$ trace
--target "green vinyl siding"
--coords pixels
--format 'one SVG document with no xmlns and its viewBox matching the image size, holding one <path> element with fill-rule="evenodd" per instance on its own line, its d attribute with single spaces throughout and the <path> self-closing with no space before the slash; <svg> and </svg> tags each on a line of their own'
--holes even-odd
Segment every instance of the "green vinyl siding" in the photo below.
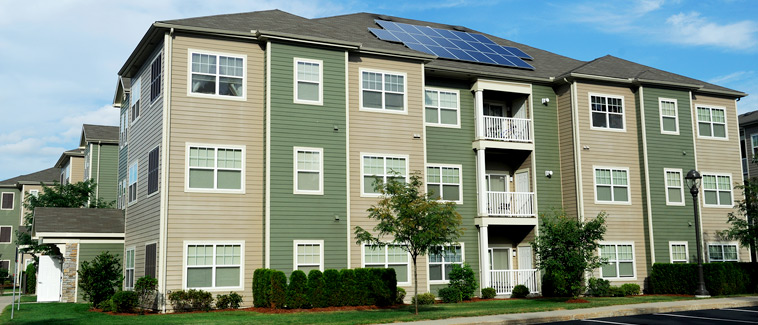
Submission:
<svg viewBox="0 0 758 325">
<path fill-rule="evenodd" d="M 535 160 L 536 192 L 538 213 L 545 213 L 553 209 L 560 209 L 562 205 L 561 178 L 557 106 L 557 97 L 551 86 L 532 85 L 532 94 L 534 137 L 535 150 L 533 156 Z M 553 175 L 549 178 L 545 176 L 545 171 L 552 171 Z M 542 104 L 542 98 L 549 98 L 548 105 Z"/>
<path fill-rule="evenodd" d="M 100 146 L 93 146 L 94 152 L 92 163 L 92 176 L 95 180 L 99 178 L 98 185 L 98 197 L 101 198 L 107 202 L 113 202 L 117 199 L 117 188 L 118 164 L 119 152 L 118 145 L 114 144 L 104 144 Z M 100 155 L 98 164 L 98 152 Z M 116 206 L 114 202 L 114 208 Z"/>
<path fill-rule="evenodd" d="M 469 263 L 474 270 L 479 270 L 478 239 L 478 233 L 475 221 L 477 212 L 476 154 L 471 148 L 475 133 L 475 122 L 474 99 L 468 83 L 443 80 L 427 79 L 425 85 L 429 87 L 459 90 L 460 100 L 460 128 L 439 127 L 431 126 L 426 126 L 426 142 L 427 164 L 452 164 L 461 165 L 462 185 L 462 197 L 463 203 L 457 205 L 457 210 L 464 220 L 462 226 L 465 230 L 459 241 L 464 243 L 464 261 Z M 431 292 L 436 292 L 446 285 L 430 285 Z M 421 258 L 428 259 L 428 255 Z"/>
<path fill-rule="evenodd" d="M 669 246 L 669 241 L 688 241 L 689 256 L 694 256 L 696 247 L 694 243 L 695 235 L 695 228 L 689 224 L 693 221 L 693 213 L 692 200 L 687 189 L 684 189 L 684 206 L 667 205 L 664 168 L 681 169 L 684 176 L 691 169 L 695 168 L 694 143 L 692 129 L 689 93 L 685 91 L 643 86 L 644 106 L 650 192 L 649 195 L 652 214 L 652 221 L 655 255 L 656 262 L 663 263 L 670 263 Z M 679 135 L 665 134 L 661 133 L 659 98 L 677 99 Z"/>
<path fill-rule="evenodd" d="M 15 272 L 15 246 L 16 230 L 18 229 L 21 216 L 21 205 L 23 201 L 20 191 L 16 188 L 0 188 L 0 195 L 3 193 L 14 193 L 14 202 L 12 210 L 0 210 L 0 226 L 12 226 L 11 237 L 11 243 L 0 243 L 0 260 L 10 260 L 10 266 L 9 273 L 12 274 Z"/>
<path fill-rule="evenodd" d="M 271 43 L 271 102 L 270 189 L 270 240 L 271 244 L 270 267 L 290 273 L 293 268 L 293 240 L 324 240 L 324 268 L 340 269 L 347 267 L 347 246 L 346 216 L 347 212 L 346 139 L 345 56 L 343 51 L 276 43 Z M 323 148 L 323 195 L 293 194 L 293 147 Z M 323 105 L 294 104 L 293 70 L 295 57 L 323 61 Z M 335 221 L 335 214 L 341 220 Z"/>
<path fill-rule="evenodd" d="M 79 269 L 81 266 L 82 262 L 86 261 L 90 263 L 100 254 L 106 251 L 115 256 L 118 261 L 123 261 L 124 249 L 124 245 L 121 243 L 80 243 L 78 250 L 78 257 Z M 78 287 L 78 295 L 77 302 L 85 302 L 82 289 Z M 123 265 L 121 265 L 121 266 L 123 270 Z"/>
</svg>

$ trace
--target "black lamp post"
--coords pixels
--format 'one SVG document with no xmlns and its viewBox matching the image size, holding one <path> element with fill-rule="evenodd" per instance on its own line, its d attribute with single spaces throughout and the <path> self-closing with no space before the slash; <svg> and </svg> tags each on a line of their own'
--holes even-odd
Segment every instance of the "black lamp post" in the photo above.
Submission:
<svg viewBox="0 0 758 325">
<path fill-rule="evenodd" d="M 698 212 L 698 202 L 699 184 L 702 177 L 699 172 L 693 169 L 688 172 L 685 178 L 687 184 L 690 188 L 690 192 L 693 198 L 693 202 L 694 212 L 697 253 L 698 277 L 698 288 L 695 293 L 696 297 L 703 298 L 710 297 L 709 292 L 705 289 L 702 264 L 702 246 L 700 234 L 700 220 Z"/>
</svg>

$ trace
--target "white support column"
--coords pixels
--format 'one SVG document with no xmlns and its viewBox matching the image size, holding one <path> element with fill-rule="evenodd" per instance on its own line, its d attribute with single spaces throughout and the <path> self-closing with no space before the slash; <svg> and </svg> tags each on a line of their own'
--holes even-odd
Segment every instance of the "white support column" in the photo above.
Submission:
<svg viewBox="0 0 758 325">
<path fill-rule="evenodd" d="M 484 111 L 483 104 L 483 90 L 477 89 L 475 92 L 475 110 L 476 130 L 476 134 L 475 139 L 484 139 L 484 127 L 483 122 L 484 124 L 483 118 L 484 114 L 483 109 Z"/>
<path fill-rule="evenodd" d="M 490 269 L 488 238 L 488 229 L 487 225 L 479 225 L 479 232 L 480 240 L 479 238 L 480 248 L 480 263 L 482 272 L 481 273 L 481 281 L 480 285 L 482 289 L 484 288 L 491 287 L 490 280 Z"/>
<path fill-rule="evenodd" d="M 486 174 L 485 153 L 485 149 L 478 149 L 476 153 L 477 153 L 477 163 L 476 167 L 477 175 L 478 209 L 478 216 L 483 217 L 488 216 L 487 207 L 488 203 L 487 190 Z"/>
</svg>

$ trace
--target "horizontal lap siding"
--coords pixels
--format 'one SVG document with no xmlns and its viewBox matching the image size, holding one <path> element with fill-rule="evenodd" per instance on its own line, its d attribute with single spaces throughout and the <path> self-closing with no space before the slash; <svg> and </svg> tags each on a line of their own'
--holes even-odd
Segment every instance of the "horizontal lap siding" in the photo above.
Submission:
<svg viewBox="0 0 758 325">
<path fill-rule="evenodd" d="M 558 125 L 559 153 L 560 173 L 561 177 L 557 178 L 561 183 L 563 209 L 568 216 L 578 216 L 577 197 L 576 183 L 577 179 L 575 169 L 574 144 L 573 135 L 574 123 L 572 111 L 572 101 L 571 88 L 568 84 L 557 89 L 556 94 L 556 98 Z"/>
<path fill-rule="evenodd" d="M 0 210 L 0 226 L 12 226 L 11 239 L 11 243 L 4 243 L 0 244 L 0 260 L 10 260 L 10 268 L 9 273 L 13 274 L 15 267 L 15 258 L 14 258 L 16 246 L 15 247 L 16 235 L 15 233 L 18 228 L 21 217 L 22 204 L 23 200 L 21 192 L 16 188 L 0 188 L 0 198 L 3 193 L 14 193 L 14 202 L 12 210 Z"/>
<path fill-rule="evenodd" d="M 76 183 L 84 180 L 84 157 L 71 157 L 70 162 L 70 172 L 69 177 L 70 183 Z"/>
<path fill-rule="evenodd" d="M 118 156 L 118 145 L 110 144 L 105 144 L 100 147 L 100 154 L 98 168 L 93 170 L 92 178 L 99 178 L 98 183 L 98 196 L 107 202 L 114 202 L 113 206 L 116 206 L 115 201 L 117 196 Z M 93 158 L 93 163 L 99 159 L 96 154 Z"/>
<path fill-rule="evenodd" d="M 78 261 L 79 266 L 76 268 L 81 268 L 81 264 L 86 261 L 91 264 L 94 259 L 103 252 L 107 252 L 115 256 L 118 260 L 123 261 L 124 253 L 124 244 L 120 243 L 80 243 L 78 249 Z M 77 302 L 81 303 L 85 301 L 84 296 L 84 292 L 79 286 L 77 289 Z M 139 278 L 136 276 L 135 281 Z M 122 270 L 124 266 L 122 263 Z"/>
<path fill-rule="evenodd" d="M 560 159 L 558 118 L 556 94 L 550 86 L 532 85 L 532 104 L 535 150 L 533 155 L 536 163 L 536 171 L 535 169 L 538 208 L 538 213 L 542 214 L 562 207 L 563 203 L 561 187 L 562 177 Z M 548 178 L 543 174 L 547 171 L 552 171 L 552 177 Z M 542 104 L 543 97 L 549 99 L 547 105 Z"/>
</svg>

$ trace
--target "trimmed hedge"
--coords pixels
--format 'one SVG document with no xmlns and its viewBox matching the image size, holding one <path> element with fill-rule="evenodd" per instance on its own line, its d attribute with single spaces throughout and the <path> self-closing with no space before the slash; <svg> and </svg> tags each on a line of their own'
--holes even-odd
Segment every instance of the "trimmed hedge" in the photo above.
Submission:
<svg viewBox="0 0 758 325">
<path fill-rule="evenodd" d="M 307 290 L 307 294 L 309 299 L 312 306 L 316 308 L 323 308 L 328 306 L 328 300 L 326 294 L 326 285 L 323 277 L 323 273 L 319 270 L 312 270 L 308 273 Z"/>
<path fill-rule="evenodd" d="M 286 297 L 286 306 L 293 309 L 304 308 L 309 308 L 309 301 L 307 293 L 307 283 L 308 279 L 305 273 L 300 270 L 294 270 L 290 276 L 290 282 L 287 288 Z"/>
<path fill-rule="evenodd" d="M 361 293 L 359 288 L 354 269 L 342 269 L 340 272 L 340 277 L 342 280 L 342 288 L 341 297 L 343 306 L 358 306 L 361 302 L 358 297 Z"/>
<path fill-rule="evenodd" d="M 443 302 L 448 303 L 457 303 L 463 300 L 462 294 L 460 290 L 457 286 L 451 286 L 440 289 L 438 293 Z"/>
<path fill-rule="evenodd" d="M 268 300 L 271 294 L 270 291 L 271 273 L 270 269 L 261 268 L 254 271 L 253 280 L 253 291 L 254 307 L 270 307 L 269 300 Z"/>
<path fill-rule="evenodd" d="M 705 285 L 710 294 L 716 296 L 720 295 L 741 294 L 758 293 L 758 266 L 751 263 L 739 263 L 727 262 L 725 263 L 709 263 L 703 264 L 703 272 Z M 696 291 L 698 283 L 697 264 L 671 264 L 655 263 L 649 276 L 651 293 L 658 294 L 692 294 Z"/>
<path fill-rule="evenodd" d="M 481 290 L 482 298 L 485 299 L 491 299 L 495 297 L 496 295 L 496 290 L 493 288 L 489 287 Z"/>
<path fill-rule="evenodd" d="M 512 290 L 511 298 L 525 298 L 529 295 L 530 291 L 525 285 L 520 284 L 515 286 Z"/>
<path fill-rule="evenodd" d="M 281 271 L 272 270 L 271 275 L 271 283 L 270 287 L 271 293 L 269 299 L 270 307 L 276 309 L 281 309 L 285 307 L 286 296 L 287 282 L 286 275 Z"/>
<path fill-rule="evenodd" d="M 340 275 L 340 271 L 333 269 L 328 269 L 324 271 L 325 292 L 328 306 L 343 306 L 343 300 L 341 297 L 342 284 Z"/>
<path fill-rule="evenodd" d="M 123 313 L 129 313 L 133 311 L 137 307 L 138 303 L 138 296 L 137 292 L 133 291 L 117 291 L 111 298 L 111 310 L 116 312 Z"/>
</svg>

